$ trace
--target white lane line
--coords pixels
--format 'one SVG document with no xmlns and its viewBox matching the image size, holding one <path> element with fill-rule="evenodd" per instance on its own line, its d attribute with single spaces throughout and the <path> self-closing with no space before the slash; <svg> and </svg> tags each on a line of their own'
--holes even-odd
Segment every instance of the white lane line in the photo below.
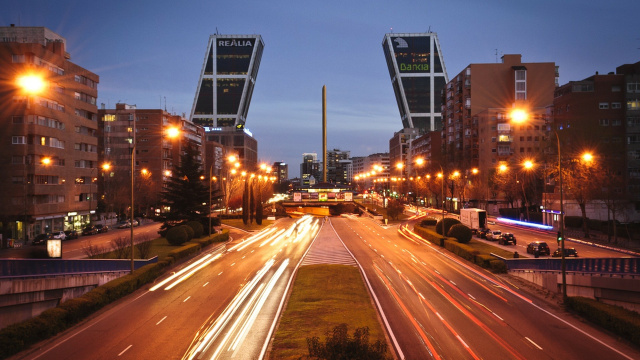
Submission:
<svg viewBox="0 0 640 360">
<path fill-rule="evenodd" d="M 497 313 L 492 312 L 492 314 L 502 321 L 503 321 L 505 320 L 496 314 Z"/>
<path fill-rule="evenodd" d="M 236 263 L 235 262 L 230 265 L 230 266 L 234 266 Z"/>
<path fill-rule="evenodd" d="M 168 317 L 166 316 L 164 316 L 161 320 L 156 323 L 156 325 L 158 325 L 162 322 Z"/>
<path fill-rule="evenodd" d="M 129 349 L 133 346 L 131 345 L 128 346 L 128 347 L 124 349 L 121 353 L 118 354 L 118 358 L 119 357 L 123 354 Z"/>
<path fill-rule="evenodd" d="M 206 282 L 205 285 L 204 283 L 202 287 L 204 287 L 208 285 L 209 283 L 210 282 Z"/>
<path fill-rule="evenodd" d="M 190 299 L 191 296 L 188 296 L 184 301 L 183 299 L 183 303 Z"/>
<path fill-rule="evenodd" d="M 541 347 L 529 338 L 527 337 L 524 338 L 526 339 L 532 344 L 540 350 L 543 350 L 542 347 Z"/>
<path fill-rule="evenodd" d="M 219 276 L 224 272 L 221 272 L 217 275 Z"/>
<path fill-rule="evenodd" d="M 471 299 L 476 300 L 476 298 L 470 294 L 468 292 L 468 295 Z"/>
<path fill-rule="evenodd" d="M 455 286 L 457 286 L 455 282 L 451 280 L 450 279 L 450 283 L 454 285 Z"/>
</svg>

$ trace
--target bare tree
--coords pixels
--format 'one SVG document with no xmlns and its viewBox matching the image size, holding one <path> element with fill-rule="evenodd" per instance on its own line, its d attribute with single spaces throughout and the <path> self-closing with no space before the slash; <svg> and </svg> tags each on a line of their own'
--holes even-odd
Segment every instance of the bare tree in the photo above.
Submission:
<svg viewBox="0 0 640 360">
<path fill-rule="evenodd" d="M 152 246 L 153 244 L 149 235 L 147 234 L 142 234 L 135 237 L 135 249 L 137 250 L 139 257 L 143 259 L 147 259 L 150 257 L 151 253 Z"/>
<path fill-rule="evenodd" d="M 582 220 L 582 226 L 585 238 L 590 237 L 586 208 L 588 203 L 598 198 L 601 194 L 603 168 L 599 164 L 577 160 L 573 160 L 563 167 L 563 185 L 564 191 L 568 198 L 573 199 L 579 206 L 581 210 Z"/>
<path fill-rule="evenodd" d="M 94 245 L 91 240 L 90 238 L 89 240 L 85 241 L 82 248 L 83 253 L 89 258 L 94 258 L 97 256 L 106 252 L 106 250 L 103 246 L 99 245 Z"/>
<path fill-rule="evenodd" d="M 128 238 L 123 236 L 119 236 L 112 239 L 110 243 L 111 248 L 115 255 L 119 259 L 125 259 L 129 257 L 130 245 L 129 247 L 130 238 Z"/>
</svg>

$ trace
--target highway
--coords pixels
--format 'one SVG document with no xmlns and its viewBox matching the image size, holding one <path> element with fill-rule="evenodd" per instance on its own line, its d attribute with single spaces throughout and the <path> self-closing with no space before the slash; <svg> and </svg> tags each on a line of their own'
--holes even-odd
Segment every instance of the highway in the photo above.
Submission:
<svg viewBox="0 0 640 360">
<path fill-rule="evenodd" d="M 304 220 L 282 219 L 262 232 L 249 234 L 226 245 L 219 245 L 182 264 L 154 283 L 111 305 L 80 325 L 49 341 L 39 344 L 37 349 L 21 354 L 16 358 L 41 359 L 190 359 L 194 358 L 235 359 L 257 359 L 264 350 L 281 302 L 296 267 L 307 250 L 319 228 L 319 220 L 310 218 Z"/>
<path fill-rule="evenodd" d="M 444 250 L 420 240 L 408 231 L 398 232 L 398 226 L 385 228 L 368 219 L 354 216 L 346 218 L 332 218 L 331 222 L 342 240 L 363 268 L 389 325 L 391 341 L 396 345 L 398 358 L 415 359 L 628 359 L 640 358 L 640 352 L 558 310 L 517 289 L 502 278 L 461 260 Z"/>
</svg>

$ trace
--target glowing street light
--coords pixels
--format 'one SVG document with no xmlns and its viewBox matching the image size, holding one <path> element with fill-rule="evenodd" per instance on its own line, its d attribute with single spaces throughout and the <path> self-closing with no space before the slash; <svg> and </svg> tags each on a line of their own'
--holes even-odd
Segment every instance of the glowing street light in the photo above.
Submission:
<svg viewBox="0 0 640 360">
<path fill-rule="evenodd" d="M 21 89 L 27 93 L 32 95 L 37 94 L 41 92 L 45 89 L 46 85 L 45 81 L 41 76 L 34 74 L 25 74 L 17 78 L 17 84 Z"/>
</svg>

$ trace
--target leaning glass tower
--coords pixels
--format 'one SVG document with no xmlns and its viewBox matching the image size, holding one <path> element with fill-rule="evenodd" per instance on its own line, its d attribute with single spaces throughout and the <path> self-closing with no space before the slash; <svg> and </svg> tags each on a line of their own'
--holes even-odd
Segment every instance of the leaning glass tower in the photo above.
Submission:
<svg viewBox="0 0 640 360">
<path fill-rule="evenodd" d="M 220 129 L 230 128 L 243 129 L 245 124 L 252 95 L 263 51 L 264 44 L 260 35 L 224 35 L 216 34 L 209 37 L 206 53 L 198 84 L 190 118 L 195 123 L 203 126 L 207 132 Z"/>
<path fill-rule="evenodd" d="M 441 94 L 449 80 L 446 71 L 439 42 L 436 33 L 391 33 L 385 35 L 382 44 L 404 129 L 415 128 L 422 132 L 440 130 L 442 129 L 441 109 Z"/>
</svg>

